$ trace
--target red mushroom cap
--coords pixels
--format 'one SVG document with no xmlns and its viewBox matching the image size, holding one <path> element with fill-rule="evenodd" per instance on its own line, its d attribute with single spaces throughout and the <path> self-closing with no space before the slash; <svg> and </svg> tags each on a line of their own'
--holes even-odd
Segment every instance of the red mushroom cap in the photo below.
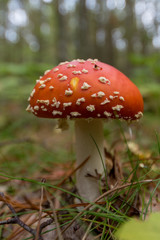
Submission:
<svg viewBox="0 0 160 240">
<path fill-rule="evenodd" d="M 69 62 L 60 63 L 58 66 L 46 71 L 43 77 L 38 80 L 29 98 L 30 103 L 27 110 L 39 117 L 50 118 L 120 118 L 128 120 L 132 120 L 139 119 L 143 114 L 143 99 L 138 89 L 125 75 L 115 68 L 109 65 L 96 60 L 89 59 L 85 61 L 80 59 Z"/>
</svg>

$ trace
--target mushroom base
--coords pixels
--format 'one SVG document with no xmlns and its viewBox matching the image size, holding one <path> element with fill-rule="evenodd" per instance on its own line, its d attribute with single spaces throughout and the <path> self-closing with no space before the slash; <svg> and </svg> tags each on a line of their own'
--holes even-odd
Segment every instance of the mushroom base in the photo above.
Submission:
<svg viewBox="0 0 160 240">
<path fill-rule="evenodd" d="M 83 161 L 89 157 L 88 161 L 79 169 L 78 169 L 76 174 L 77 184 L 77 188 L 80 195 L 83 199 L 82 200 L 90 201 L 94 201 L 100 194 L 100 180 L 98 175 L 104 176 L 105 167 L 104 160 L 105 159 L 104 154 L 104 147 L 103 124 L 103 120 L 97 119 L 91 120 L 77 119 L 75 122 L 76 145 L 75 148 L 76 148 L 77 166 L 79 166 Z"/>
</svg>

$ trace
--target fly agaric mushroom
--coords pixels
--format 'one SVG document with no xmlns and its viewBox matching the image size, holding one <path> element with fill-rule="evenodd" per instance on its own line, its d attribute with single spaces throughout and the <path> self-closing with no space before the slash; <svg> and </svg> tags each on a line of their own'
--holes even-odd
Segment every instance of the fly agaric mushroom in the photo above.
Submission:
<svg viewBox="0 0 160 240">
<path fill-rule="evenodd" d="M 123 73 L 111 66 L 94 59 L 83 60 L 79 59 L 69 62 L 65 62 L 61 63 L 56 67 L 45 72 L 43 77 L 38 80 L 29 98 L 30 103 L 26 110 L 31 112 L 38 117 L 49 118 L 75 119 L 76 151 L 77 165 L 80 165 L 83 161 L 89 157 L 88 161 L 76 172 L 77 188 L 80 196 L 87 200 L 92 201 L 100 194 L 99 183 L 97 179 L 89 176 L 95 176 L 97 173 L 103 176 L 105 169 L 104 170 L 105 163 L 104 148 L 103 143 L 104 139 L 103 132 L 103 119 L 115 118 L 127 120 L 137 120 L 143 116 L 143 99 L 138 89 Z"/>
</svg>

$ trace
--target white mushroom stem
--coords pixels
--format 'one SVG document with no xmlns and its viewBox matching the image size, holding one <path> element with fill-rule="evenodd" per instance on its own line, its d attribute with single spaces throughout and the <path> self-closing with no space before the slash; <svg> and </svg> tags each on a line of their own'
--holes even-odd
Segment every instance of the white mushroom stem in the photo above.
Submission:
<svg viewBox="0 0 160 240">
<path fill-rule="evenodd" d="M 89 157 L 88 161 L 79 169 L 78 169 L 76 174 L 77 186 L 78 191 L 81 197 L 89 201 L 92 201 L 96 199 L 100 194 L 100 182 L 101 181 L 97 180 L 97 176 L 96 172 L 104 176 L 104 147 L 103 124 L 102 120 L 98 119 L 91 120 L 77 119 L 75 122 L 76 145 L 76 150 L 77 166 L 79 166 L 83 161 Z"/>
</svg>

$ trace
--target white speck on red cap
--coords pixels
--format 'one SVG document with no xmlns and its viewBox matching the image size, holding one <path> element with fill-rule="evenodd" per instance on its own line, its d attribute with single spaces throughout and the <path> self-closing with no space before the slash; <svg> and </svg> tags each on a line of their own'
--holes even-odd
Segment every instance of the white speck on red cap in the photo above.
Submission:
<svg viewBox="0 0 160 240">
<path fill-rule="evenodd" d="M 51 71 L 52 70 L 47 70 L 44 72 L 44 76 L 45 75 Z"/>
<path fill-rule="evenodd" d="M 104 111 L 104 115 L 107 117 L 110 117 L 112 114 L 110 112 Z"/>
<path fill-rule="evenodd" d="M 110 85 L 110 81 L 105 77 L 101 76 L 101 78 L 100 76 L 98 80 L 100 81 L 100 82 L 105 84 L 106 82 L 109 86 Z"/>
<path fill-rule="evenodd" d="M 90 96 L 94 98 L 97 97 L 97 94 L 95 93 Z"/>
<path fill-rule="evenodd" d="M 35 92 L 35 89 L 33 89 L 30 95 L 30 97 L 34 97 L 33 96 Z"/>
<path fill-rule="evenodd" d="M 48 100 L 37 100 L 37 103 L 42 103 L 48 106 L 50 103 L 50 101 Z"/>
<path fill-rule="evenodd" d="M 78 99 L 77 98 L 76 105 L 79 105 L 83 102 L 85 102 L 85 98 L 83 97 Z"/>
<path fill-rule="evenodd" d="M 59 69 L 60 68 L 57 68 L 53 69 L 53 72 L 57 72 Z"/>
<path fill-rule="evenodd" d="M 120 96 L 119 98 L 121 101 L 125 101 L 124 98 L 125 97 Z"/>
<path fill-rule="evenodd" d="M 54 110 L 53 110 L 52 114 L 55 115 L 62 115 L 62 112 Z"/>
<path fill-rule="evenodd" d="M 105 93 L 101 91 L 100 90 L 97 94 L 98 97 L 100 98 L 106 95 L 105 94 Z"/>
<path fill-rule="evenodd" d="M 75 117 L 82 115 L 78 112 L 70 112 L 70 115 L 74 117 Z"/>
<path fill-rule="evenodd" d="M 88 74 L 88 70 L 84 69 L 83 68 L 81 72 L 86 74 L 87 72 Z"/>
<path fill-rule="evenodd" d="M 68 107 L 72 105 L 72 102 L 66 102 L 68 103 L 63 103 L 63 108 L 64 110 L 67 106 Z"/>
<path fill-rule="evenodd" d="M 143 115 L 144 114 L 140 111 L 136 114 L 135 115 L 136 118 L 141 118 Z"/>
<path fill-rule="evenodd" d="M 121 105 L 117 105 L 111 108 L 114 110 L 119 111 L 123 108 L 125 107 Z"/>
<path fill-rule="evenodd" d="M 119 91 L 114 91 L 113 93 L 116 95 L 120 94 L 119 93 Z"/>
<path fill-rule="evenodd" d="M 110 101 L 108 99 L 107 97 L 103 102 L 102 101 L 100 105 L 104 105 L 108 103 L 110 103 Z"/>
<path fill-rule="evenodd" d="M 88 105 L 86 108 L 87 110 L 91 112 L 95 111 L 95 106 L 93 105 Z"/>
<path fill-rule="evenodd" d="M 49 86 L 49 89 L 52 90 L 55 88 L 53 86 Z"/>
<path fill-rule="evenodd" d="M 81 89 L 86 90 L 91 87 L 88 83 L 84 82 L 81 88 Z"/>
<path fill-rule="evenodd" d="M 46 87 L 46 85 L 45 84 L 41 84 L 39 87 L 39 89 L 42 89 Z"/>
<path fill-rule="evenodd" d="M 39 106 L 37 105 L 36 105 L 33 107 L 35 108 L 33 109 L 38 111 L 39 110 Z"/>
<path fill-rule="evenodd" d="M 114 98 L 114 96 L 110 95 L 109 97 L 112 101 Z"/>
<path fill-rule="evenodd" d="M 79 75 L 83 73 L 80 71 L 73 71 L 71 72 L 75 75 Z"/>
<path fill-rule="evenodd" d="M 73 92 L 69 87 L 68 90 L 65 90 L 65 95 L 68 96 L 72 95 L 73 93 Z"/>
<path fill-rule="evenodd" d="M 67 80 L 68 77 L 67 76 L 63 76 L 59 78 L 60 81 L 64 81 Z"/>
</svg>

